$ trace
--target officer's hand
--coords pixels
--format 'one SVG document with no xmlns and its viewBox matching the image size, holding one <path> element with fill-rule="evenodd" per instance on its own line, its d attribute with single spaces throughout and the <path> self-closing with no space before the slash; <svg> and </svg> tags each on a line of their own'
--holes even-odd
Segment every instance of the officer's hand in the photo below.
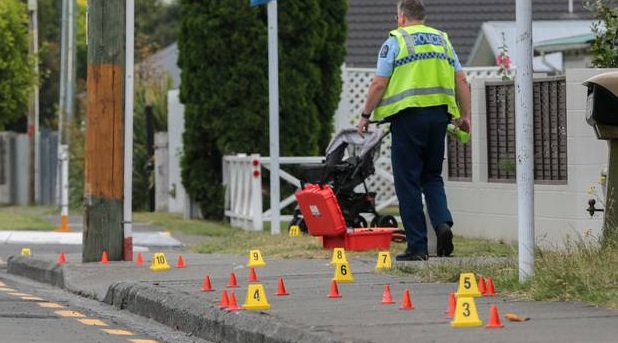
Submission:
<svg viewBox="0 0 618 343">
<path fill-rule="evenodd" d="M 365 118 L 361 118 L 357 126 L 357 131 L 361 137 L 365 137 L 363 133 L 368 131 L 369 121 L 369 120 Z"/>
<path fill-rule="evenodd" d="M 467 117 L 459 117 L 461 118 L 457 119 L 456 126 L 460 129 L 466 132 L 470 132 L 471 125 L 470 123 L 470 119 Z"/>
</svg>

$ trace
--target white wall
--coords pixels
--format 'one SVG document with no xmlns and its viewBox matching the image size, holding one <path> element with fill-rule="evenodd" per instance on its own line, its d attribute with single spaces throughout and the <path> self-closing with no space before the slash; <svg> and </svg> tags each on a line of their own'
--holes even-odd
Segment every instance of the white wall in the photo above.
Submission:
<svg viewBox="0 0 618 343">
<path fill-rule="evenodd" d="M 182 152 L 182 135 L 184 131 L 184 105 L 181 104 L 179 98 L 179 90 L 172 90 L 168 92 L 168 157 L 169 165 L 168 184 L 170 196 L 168 202 L 168 206 L 169 212 L 176 213 L 185 213 L 186 192 L 182 184 L 181 178 L 180 159 Z"/>
<path fill-rule="evenodd" d="M 567 145 L 568 181 L 566 185 L 535 185 L 535 229 L 537 244 L 544 246 L 562 246 L 567 237 L 575 238 L 589 233 L 593 236 L 599 237 L 602 224 L 602 215 L 597 213 L 592 219 L 586 211 L 589 187 L 596 185 L 601 172 L 607 165 L 608 148 L 606 142 L 597 140 L 591 127 L 585 122 L 586 88 L 580 84 L 592 76 L 609 70 L 583 69 L 575 69 L 566 71 L 567 101 Z M 505 240 L 511 242 L 517 241 L 517 184 L 487 183 L 487 156 L 485 98 L 484 80 L 473 80 L 472 85 L 472 144 L 473 182 L 446 181 L 446 189 L 450 208 L 454 217 L 456 234 L 473 237 Z"/>
</svg>

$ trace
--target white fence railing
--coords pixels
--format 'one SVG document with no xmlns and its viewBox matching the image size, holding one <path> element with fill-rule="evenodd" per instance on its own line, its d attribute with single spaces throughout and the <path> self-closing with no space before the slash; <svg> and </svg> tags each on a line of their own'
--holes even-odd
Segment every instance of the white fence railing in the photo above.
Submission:
<svg viewBox="0 0 618 343">
<path fill-rule="evenodd" d="M 270 169 L 270 158 L 255 154 L 249 155 L 241 154 L 234 156 L 223 156 L 223 183 L 226 189 L 225 198 L 225 216 L 229 218 L 232 226 L 250 230 L 259 231 L 263 230 L 263 222 L 271 220 L 271 209 L 263 210 L 263 198 L 262 169 Z M 279 165 L 321 164 L 325 157 L 279 157 Z M 380 167 L 380 163 L 376 163 L 376 173 L 371 179 L 381 179 L 385 182 L 392 184 L 393 178 L 390 168 Z M 380 211 L 386 207 L 396 203 L 396 196 L 376 196 L 376 210 Z M 280 168 L 280 179 L 300 189 L 300 179 Z M 281 210 L 297 203 L 293 194 L 281 199 L 280 204 Z M 293 215 L 281 215 L 281 221 L 289 221 Z"/>
</svg>

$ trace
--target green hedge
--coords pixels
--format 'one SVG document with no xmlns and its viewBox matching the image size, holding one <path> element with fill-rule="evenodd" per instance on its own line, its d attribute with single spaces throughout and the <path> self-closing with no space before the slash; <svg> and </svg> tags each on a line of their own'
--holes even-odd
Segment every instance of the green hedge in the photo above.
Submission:
<svg viewBox="0 0 618 343">
<path fill-rule="evenodd" d="M 204 217 L 216 219 L 223 216 L 223 189 L 221 185 L 221 160 L 223 155 L 241 153 L 258 153 L 269 156 L 269 130 L 267 27 L 266 6 L 250 8 L 248 0 L 213 0 L 206 2 L 195 0 L 181 0 L 181 26 L 179 36 L 179 64 L 182 70 L 180 97 L 185 106 L 184 153 L 181 160 L 183 184 L 192 198 L 200 203 Z M 340 68 L 344 60 L 346 31 L 345 20 L 347 2 L 343 0 L 278 1 L 280 121 L 280 156 L 317 155 L 323 152 L 332 134 L 334 112 L 339 101 L 342 82 Z"/>
</svg>

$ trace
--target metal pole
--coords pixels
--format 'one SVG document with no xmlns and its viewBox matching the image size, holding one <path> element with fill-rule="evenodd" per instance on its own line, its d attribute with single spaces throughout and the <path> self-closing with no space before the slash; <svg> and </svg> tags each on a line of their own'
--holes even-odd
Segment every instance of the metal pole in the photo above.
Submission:
<svg viewBox="0 0 618 343">
<path fill-rule="evenodd" d="M 534 274 L 535 233 L 534 226 L 534 181 L 533 164 L 534 160 L 533 141 L 533 123 L 532 112 L 533 98 L 532 91 L 533 87 L 532 76 L 532 8 L 531 0 L 516 0 L 516 50 L 517 62 L 515 82 L 516 126 L 516 143 L 518 206 L 518 237 L 519 259 L 519 281 L 524 282 L 530 276 Z"/>
<path fill-rule="evenodd" d="M 126 31 L 125 44 L 126 48 L 125 53 L 125 79 L 124 142 L 124 159 L 123 220 L 124 235 L 123 246 L 123 256 L 125 261 L 133 261 L 132 232 L 132 186 L 133 142 L 133 121 L 134 99 L 134 0 L 126 0 Z"/>
<path fill-rule="evenodd" d="M 74 115 L 74 102 L 75 68 L 75 58 L 76 54 L 75 43 L 76 40 L 75 29 L 76 24 L 75 15 L 76 0 L 68 0 L 68 12 L 67 17 L 68 21 L 67 36 L 67 47 L 66 54 L 67 52 L 66 80 L 67 84 L 66 89 L 66 124 L 70 124 L 72 122 Z M 65 142 L 69 145 L 69 133 L 68 129 L 65 133 Z"/>
<path fill-rule="evenodd" d="M 66 35 L 67 23 L 66 25 L 67 17 L 67 0 L 62 0 L 61 38 L 60 57 L 60 72 L 59 97 L 58 120 L 58 145 L 57 152 L 58 158 L 57 181 L 56 187 L 57 193 L 57 204 L 61 204 L 62 198 L 62 161 L 61 157 L 62 149 L 63 125 L 65 111 L 66 89 Z"/>
<path fill-rule="evenodd" d="M 33 122 L 34 134 L 33 140 L 34 148 L 34 200 L 36 204 L 40 204 L 41 198 L 40 161 L 40 149 L 39 106 L 39 87 L 37 86 L 34 92 L 34 124 Z M 38 5 L 37 1 L 31 1 L 32 5 L 32 24 L 33 46 L 33 53 L 36 59 L 34 67 L 36 75 L 39 75 L 39 66 L 38 55 L 39 51 L 38 46 Z"/>
<path fill-rule="evenodd" d="M 277 14 L 277 1 L 270 1 L 267 6 L 268 22 L 268 48 L 269 70 L 269 116 L 270 158 L 271 162 L 270 177 L 271 207 L 271 234 L 275 235 L 280 233 L 280 202 L 279 157 L 279 96 L 278 73 L 278 37 Z"/>
</svg>

